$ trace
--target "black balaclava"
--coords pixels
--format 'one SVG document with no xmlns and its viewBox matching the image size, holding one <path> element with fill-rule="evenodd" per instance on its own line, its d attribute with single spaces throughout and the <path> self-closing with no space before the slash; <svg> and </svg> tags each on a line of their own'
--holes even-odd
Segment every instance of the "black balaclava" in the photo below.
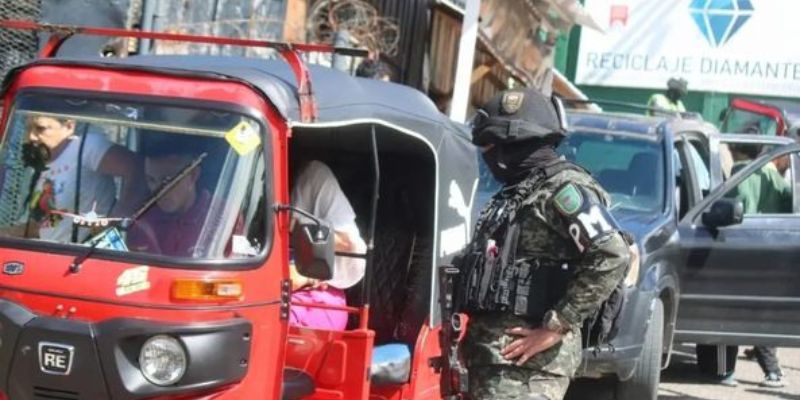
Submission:
<svg viewBox="0 0 800 400">
<path fill-rule="evenodd" d="M 565 132 L 558 113 L 552 99 L 533 89 L 504 91 L 490 100 L 478 113 L 473 126 L 473 143 L 482 147 L 492 145 L 489 150 L 482 152 L 482 156 L 489 169 L 496 179 L 507 185 L 513 185 L 526 178 L 534 167 L 545 164 L 557 158 L 555 148 L 564 136 Z"/>
<path fill-rule="evenodd" d="M 531 139 L 527 141 L 510 144 L 498 144 L 482 154 L 483 158 L 494 177 L 499 181 L 507 185 L 513 185 L 525 179 L 534 167 L 547 164 L 558 157 L 555 149 L 557 142 L 551 140 L 537 139 Z"/>
</svg>

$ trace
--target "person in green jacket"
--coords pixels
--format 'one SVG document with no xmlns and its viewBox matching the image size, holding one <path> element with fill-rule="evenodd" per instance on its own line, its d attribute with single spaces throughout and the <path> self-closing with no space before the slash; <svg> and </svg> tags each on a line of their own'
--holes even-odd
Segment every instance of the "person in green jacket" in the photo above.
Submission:
<svg viewBox="0 0 800 400">
<path fill-rule="evenodd" d="M 743 202 L 744 214 L 764 214 L 787 213 L 791 212 L 792 204 L 791 188 L 774 163 L 770 161 L 759 170 L 754 172 L 737 186 L 732 194 Z M 751 145 L 732 146 L 731 150 L 734 160 L 733 173 L 737 172 L 758 156 L 758 147 Z M 779 162 L 782 160 L 774 160 Z"/>
<path fill-rule="evenodd" d="M 745 214 L 765 214 L 792 213 L 792 198 L 791 187 L 783 175 L 789 166 L 789 159 L 787 155 L 771 161 L 753 173 L 738 185 L 734 191 L 735 196 L 742 200 Z M 776 348 L 771 346 L 756 346 L 751 350 L 745 350 L 746 356 L 751 356 L 756 359 L 765 376 L 760 386 L 777 388 L 785 385 L 782 378 L 783 374 L 780 368 Z M 758 149 L 751 145 L 746 147 L 741 145 L 731 150 L 736 161 L 733 168 L 734 172 L 738 171 L 758 155 Z"/>
<path fill-rule="evenodd" d="M 681 100 L 688 92 L 688 83 L 685 79 L 679 78 L 670 78 L 667 83 L 667 89 L 665 93 L 657 93 L 652 95 L 648 102 L 648 107 L 655 109 L 662 110 L 666 112 L 686 112 L 686 108 Z M 657 115 L 659 111 L 649 110 L 647 115 Z"/>
</svg>

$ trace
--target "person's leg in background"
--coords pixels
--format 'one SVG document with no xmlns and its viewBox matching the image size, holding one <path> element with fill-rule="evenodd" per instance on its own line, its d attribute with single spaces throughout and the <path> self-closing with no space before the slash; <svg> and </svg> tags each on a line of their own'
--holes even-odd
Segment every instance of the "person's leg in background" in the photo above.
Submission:
<svg viewBox="0 0 800 400">
<path fill-rule="evenodd" d="M 723 385 L 730 386 L 735 386 L 738 384 L 734 376 L 738 346 L 697 345 L 696 350 L 698 365 L 700 372 Z"/>
<path fill-rule="evenodd" d="M 783 387 L 784 383 L 782 379 L 783 374 L 782 373 L 777 356 L 777 348 L 768 346 L 754 346 L 754 354 L 758 363 L 765 375 L 765 380 L 759 385 L 767 387 Z"/>
</svg>

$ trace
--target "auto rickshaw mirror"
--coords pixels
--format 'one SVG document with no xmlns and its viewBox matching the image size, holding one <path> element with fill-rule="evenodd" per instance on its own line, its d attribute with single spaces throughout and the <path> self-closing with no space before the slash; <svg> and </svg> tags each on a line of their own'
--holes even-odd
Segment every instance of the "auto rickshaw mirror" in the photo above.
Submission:
<svg viewBox="0 0 800 400">
<path fill-rule="evenodd" d="M 331 228 L 323 223 L 318 224 L 313 223 L 311 224 L 301 224 L 295 227 L 292 236 L 292 246 L 294 249 L 294 261 L 298 273 L 309 278 L 321 280 L 330 280 L 333 276 L 334 256 L 335 251 L 334 246 L 334 236 Z"/>
<path fill-rule="evenodd" d="M 715 201 L 711 206 L 709 210 L 703 213 L 702 217 L 702 221 L 705 226 L 712 229 L 738 224 L 742 222 L 743 218 L 743 202 L 739 199 L 727 198 L 723 198 Z"/>
</svg>

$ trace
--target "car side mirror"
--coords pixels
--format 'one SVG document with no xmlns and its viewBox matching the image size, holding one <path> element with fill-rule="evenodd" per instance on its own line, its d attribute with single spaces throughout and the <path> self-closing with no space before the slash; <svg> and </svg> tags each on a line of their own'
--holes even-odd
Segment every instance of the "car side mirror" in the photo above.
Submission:
<svg viewBox="0 0 800 400">
<path fill-rule="evenodd" d="M 742 222 L 743 218 L 743 204 L 740 199 L 722 198 L 712 203 L 711 208 L 702 214 L 702 221 L 705 226 L 712 229 L 738 224 Z"/>
<path fill-rule="evenodd" d="M 295 227 L 292 237 L 292 244 L 294 251 L 295 263 L 298 273 L 306 277 L 319 280 L 327 280 L 332 279 L 333 273 L 335 250 L 335 244 L 333 231 L 328 225 L 324 224 L 301 224 Z"/>
</svg>

